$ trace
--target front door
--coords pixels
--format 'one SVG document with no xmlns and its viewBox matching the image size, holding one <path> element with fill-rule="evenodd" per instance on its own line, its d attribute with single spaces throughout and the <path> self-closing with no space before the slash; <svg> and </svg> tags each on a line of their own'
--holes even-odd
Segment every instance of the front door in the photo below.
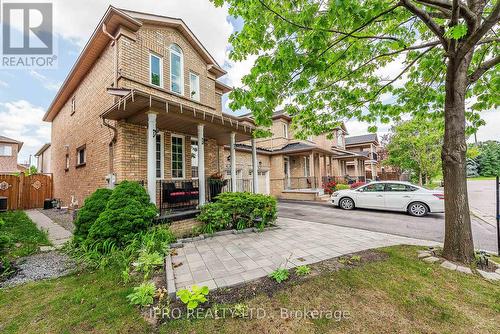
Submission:
<svg viewBox="0 0 500 334">
<path fill-rule="evenodd" d="M 385 195 L 384 191 L 385 185 L 382 183 L 375 183 L 373 184 L 369 184 L 365 186 L 358 189 L 356 197 L 356 207 L 373 208 L 383 208 L 385 205 Z"/>
<path fill-rule="evenodd" d="M 290 175 L 290 161 L 289 157 L 285 156 L 284 159 L 284 172 L 285 182 L 286 188 L 290 188 L 291 184 Z"/>
</svg>

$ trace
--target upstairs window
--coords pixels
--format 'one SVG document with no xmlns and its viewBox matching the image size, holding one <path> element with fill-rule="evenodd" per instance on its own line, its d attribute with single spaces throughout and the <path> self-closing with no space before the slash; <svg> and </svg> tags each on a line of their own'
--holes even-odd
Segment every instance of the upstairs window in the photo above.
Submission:
<svg viewBox="0 0 500 334">
<path fill-rule="evenodd" d="M 170 73 L 171 91 L 179 94 L 183 94 L 183 56 L 181 48 L 176 44 L 172 44 L 170 47 Z"/>
<path fill-rule="evenodd" d="M 198 101 L 200 101 L 200 91 L 199 76 L 193 73 L 190 73 L 190 95 L 191 99 Z"/>
<path fill-rule="evenodd" d="M 75 113 L 76 109 L 76 98 L 74 95 L 71 100 L 71 115 L 73 115 Z"/>
<path fill-rule="evenodd" d="M 86 147 L 85 145 L 80 147 L 77 150 L 77 155 L 76 157 L 77 163 L 76 167 L 84 166 L 86 163 Z"/>
<path fill-rule="evenodd" d="M 12 156 L 12 146 L 8 145 L 0 145 L 0 156 Z"/>
<path fill-rule="evenodd" d="M 152 54 L 150 54 L 150 84 L 160 87 L 163 87 L 162 74 L 162 58 L 156 55 Z"/>
<path fill-rule="evenodd" d="M 288 138 L 288 124 L 284 123 L 283 124 L 283 136 L 284 138 Z"/>
</svg>

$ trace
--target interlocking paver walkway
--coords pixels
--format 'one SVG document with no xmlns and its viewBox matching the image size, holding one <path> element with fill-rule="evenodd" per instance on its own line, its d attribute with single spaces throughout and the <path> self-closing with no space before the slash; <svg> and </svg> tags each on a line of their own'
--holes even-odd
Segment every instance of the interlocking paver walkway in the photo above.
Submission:
<svg viewBox="0 0 500 334">
<path fill-rule="evenodd" d="M 313 263 L 339 256 L 363 250 L 401 244 L 436 246 L 436 242 L 422 240 L 357 229 L 284 218 L 278 218 L 280 229 L 258 233 L 232 234 L 214 237 L 190 243 L 185 244 L 183 248 L 177 249 L 177 254 L 172 257 L 176 290 L 194 285 L 206 285 L 210 288 L 231 286 L 265 276 L 289 260 L 287 267 L 291 268 L 300 265 Z"/>
</svg>

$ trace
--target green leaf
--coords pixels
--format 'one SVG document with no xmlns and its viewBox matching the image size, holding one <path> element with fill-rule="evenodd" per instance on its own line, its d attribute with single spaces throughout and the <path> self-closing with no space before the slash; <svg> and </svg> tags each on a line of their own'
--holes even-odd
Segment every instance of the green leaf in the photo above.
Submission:
<svg viewBox="0 0 500 334">
<path fill-rule="evenodd" d="M 460 23 L 456 25 L 448 28 L 444 35 L 449 38 L 457 40 L 460 39 L 466 35 L 468 30 L 467 25 L 464 23 Z"/>
<path fill-rule="evenodd" d="M 195 309 L 198 305 L 198 302 L 195 300 L 190 300 L 187 305 L 187 308 L 191 310 Z"/>
<path fill-rule="evenodd" d="M 209 289 L 208 286 L 203 286 L 200 291 L 203 295 L 207 295 L 209 293 Z"/>
</svg>

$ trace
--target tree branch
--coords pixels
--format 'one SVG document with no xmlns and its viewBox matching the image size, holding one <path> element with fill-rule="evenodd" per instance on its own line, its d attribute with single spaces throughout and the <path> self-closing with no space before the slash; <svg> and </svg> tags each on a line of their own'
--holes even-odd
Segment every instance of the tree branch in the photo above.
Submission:
<svg viewBox="0 0 500 334">
<path fill-rule="evenodd" d="M 432 7 L 438 9 L 442 9 L 441 12 L 449 12 L 450 14 L 453 7 L 453 3 L 447 0 L 415 0 L 416 2 L 424 4 Z M 464 4 L 459 2 L 458 2 L 460 13 L 465 19 L 468 23 L 470 22 L 472 23 L 477 20 L 477 15 Z"/>
<path fill-rule="evenodd" d="M 497 56 L 484 62 L 471 74 L 469 75 L 468 80 L 468 84 L 471 84 L 477 81 L 485 72 L 499 64 L 500 64 L 500 56 Z"/>
<path fill-rule="evenodd" d="M 423 11 L 408 0 L 401 0 L 401 2 L 405 8 L 406 8 L 418 17 L 423 21 L 423 23 L 427 25 L 430 30 L 437 36 L 446 51 L 448 48 L 448 44 L 447 40 L 444 36 L 444 29 L 437 24 L 430 16 L 427 12 Z"/>
<path fill-rule="evenodd" d="M 470 35 L 465 41 L 459 50 L 457 55 L 459 59 L 463 58 L 481 39 L 493 26 L 499 22 L 500 18 L 500 1 L 498 1 L 490 14 L 484 21 L 481 26 Z"/>
<path fill-rule="evenodd" d="M 399 41 L 399 39 L 393 37 L 387 36 L 365 36 L 353 35 L 357 32 L 373 22 L 380 17 L 392 11 L 400 6 L 399 3 L 391 7 L 387 10 L 377 15 L 366 22 L 361 26 L 350 32 L 349 33 L 337 30 L 331 29 L 315 28 L 304 25 L 293 21 L 285 17 L 273 9 L 262 0 L 259 0 L 262 6 L 271 12 L 276 16 L 282 20 L 298 28 L 306 30 L 315 30 L 334 33 L 345 36 L 343 38 L 350 37 L 361 39 L 381 39 Z"/>
</svg>

